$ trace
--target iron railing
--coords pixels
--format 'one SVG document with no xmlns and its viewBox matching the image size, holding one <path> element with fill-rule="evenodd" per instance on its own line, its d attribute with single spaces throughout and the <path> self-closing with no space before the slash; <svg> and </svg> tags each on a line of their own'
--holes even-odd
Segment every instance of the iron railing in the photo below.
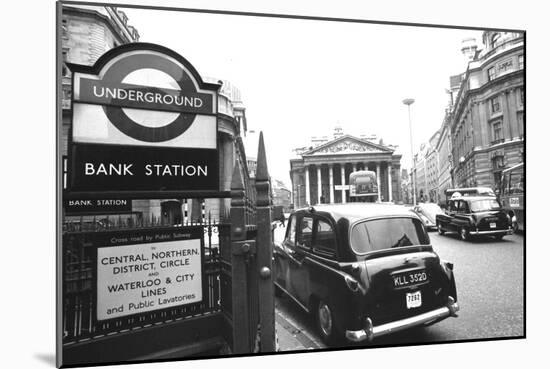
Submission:
<svg viewBox="0 0 550 369">
<path fill-rule="evenodd" d="M 188 223 L 178 226 L 169 226 L 162 224 L 159 217 L 130 224 L 117 217 L 106 221 L 71 222 L 64 224 L 63 241 L 63 343 L 67 345 L 136 330 L 147 327 L 220 312 L 221 308 L 220 297 L 220 249 L 225 242 L 230 242 L 230 224 L 218 222 L 210 219 L 203 223 Z M 85 240 L 92 234 L 130 229 L 149 230 L 173 230 L 184 231 L 186 227 L 202 227 L 204 231 L 204 258 L 203 263 L 204 279 L 203 298 L 201 302 L 101 321 L 96 320 L 96 289 L 97 272 L 96 257 L 97 247 Z"/>
</svg>

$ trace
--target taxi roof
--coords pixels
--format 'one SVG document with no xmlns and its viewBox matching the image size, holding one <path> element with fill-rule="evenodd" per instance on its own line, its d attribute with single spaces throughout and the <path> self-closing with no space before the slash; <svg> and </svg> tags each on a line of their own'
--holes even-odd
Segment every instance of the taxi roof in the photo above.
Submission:
<svg viewBox="0 0 550 369">
<path fill-rule="evenodd" d="M 397 205 L 390 203 L 348 203 L 344 204 L 328 204 L 316 205 L 304 208 L 297 209 L 296 212 L 303 213 L 317 212 L 328 213 L 336 222 L 341 218 L 345 218 L 351 221 L 382 216 L 399 216 L 415 218 L 418 217 L 410 210 L 412 209 L 401 205 Z"/>
<path fill-rule="evenodd" d="M 496 200 L 498 199 L 494 196 L 458 196 L 454 198 L 449 199 L 451 200 L 449 201 L 462 200 L 468 201 L 485 200 Z"/>
</svg>

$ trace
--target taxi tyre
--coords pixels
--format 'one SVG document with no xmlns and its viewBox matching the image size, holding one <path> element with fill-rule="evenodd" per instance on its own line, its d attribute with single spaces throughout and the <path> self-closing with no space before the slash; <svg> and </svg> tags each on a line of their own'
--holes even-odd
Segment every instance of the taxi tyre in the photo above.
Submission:
<svg viewBox="0 0 550 369">
<path fill-rule="evenodd" d="M 331 304 L 326 302 L 323 300 L 319 300 L 315 314 L 316 325 L 322 340 L 326 345 L 335 344 L 343 336 L 340 329 L 334 313 L 334 309 Z"/>
<path fill-rule="evenodd" d="M 468 241 L 470 237 L 470 235 L 468 231 L 465 227 L 461 227 L 459 233 L 461 240 L 466 241 Z"/>
</svg>

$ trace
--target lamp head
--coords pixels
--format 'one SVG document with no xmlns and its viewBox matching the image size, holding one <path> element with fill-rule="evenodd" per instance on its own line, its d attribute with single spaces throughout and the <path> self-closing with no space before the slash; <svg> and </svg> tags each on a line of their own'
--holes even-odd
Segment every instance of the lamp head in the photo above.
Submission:
<svg viewBox="0 0 550 369">
<path fill-rule="evenodd" d="M 410 105 L 414 103 L 415 101 L 415 100 L 411 98 L 407 98 L 402 101 L 404 103 L 402 104 L 409 105 Z"/>
</svg>

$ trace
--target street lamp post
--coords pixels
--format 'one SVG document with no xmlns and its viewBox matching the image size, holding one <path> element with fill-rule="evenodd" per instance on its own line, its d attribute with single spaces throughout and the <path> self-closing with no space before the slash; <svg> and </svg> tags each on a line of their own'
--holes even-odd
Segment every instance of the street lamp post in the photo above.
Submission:
<svg viewBox="0 0 550 369">
<path fill-rule="evenodd" d="M 415 100 L 411 98 L 407 98 L 402 101 L 404 104 L 408 106 L 409 130 L 410 136 L 411 162 L 411 171 L 413 174 L 414 170 L 414 163 L 413 148 L 412 129 L 410 111 L 410 105 L 414 103 L 416 101 Z M 416 206 L 416 191 L 415 180 L 414 175 L 412 175 L 412 179 L 413 199 L 413 206 Z"/>
</svg>

